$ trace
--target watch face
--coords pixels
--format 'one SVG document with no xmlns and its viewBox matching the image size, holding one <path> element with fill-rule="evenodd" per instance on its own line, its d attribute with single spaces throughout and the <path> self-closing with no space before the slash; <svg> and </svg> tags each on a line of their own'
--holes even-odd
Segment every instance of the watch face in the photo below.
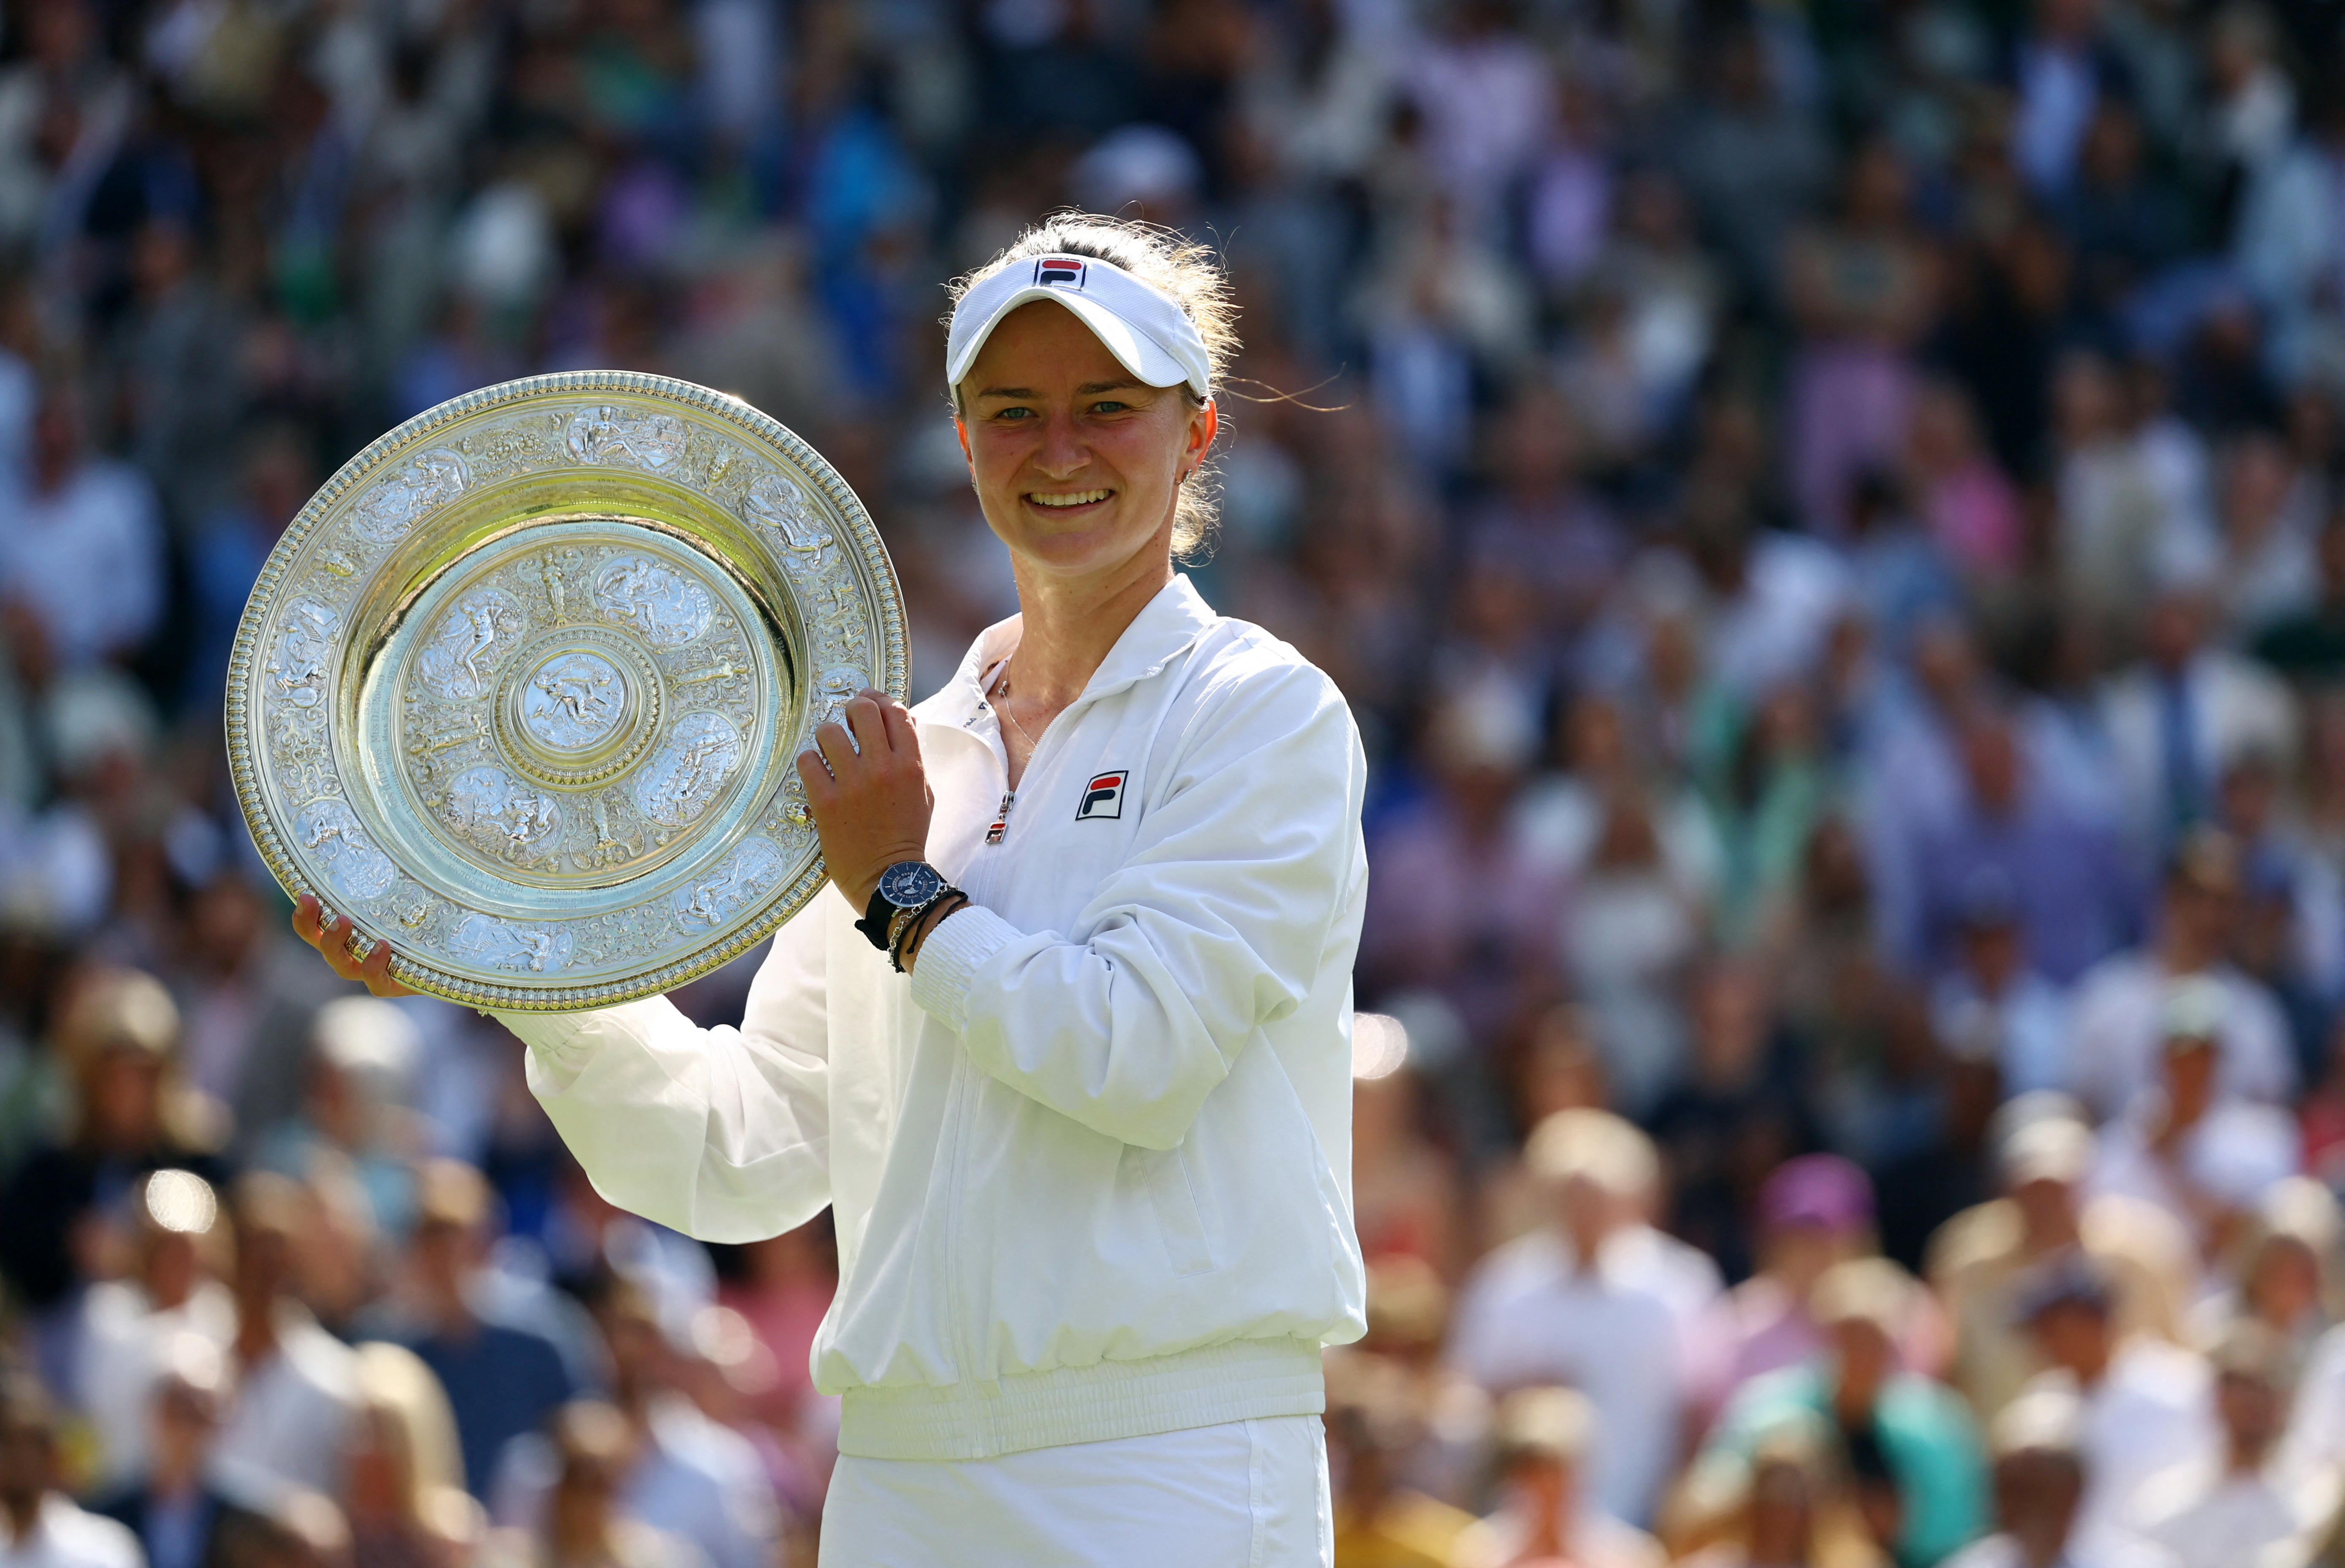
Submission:
<svg viewBox="0 0 2345 1568">
<path fill-rule="evenodd" d="M 943 885 L 943 879 L 933 868 L 923 862 L 909 861 L 893 864 L 884 871 L 879 883 L 879 891 L 889 903 L 899 909 L 915 908 L 934 897 Z"/>
</svg>

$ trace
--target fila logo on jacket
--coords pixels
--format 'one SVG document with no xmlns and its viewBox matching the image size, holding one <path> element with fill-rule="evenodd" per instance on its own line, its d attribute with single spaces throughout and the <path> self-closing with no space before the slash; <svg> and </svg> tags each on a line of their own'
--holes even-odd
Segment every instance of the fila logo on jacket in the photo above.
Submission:
<svg viewBox="0 0 2345 1568">
<path fill-rule="evenodd" d="M 1076 815 L 1078 820 L 1120 818 L 1124 791 L 1129 774 L 1129 769 L 1119 769 L 1097 774 L 1091 778 L 1079 804 Z"/>
</svg>

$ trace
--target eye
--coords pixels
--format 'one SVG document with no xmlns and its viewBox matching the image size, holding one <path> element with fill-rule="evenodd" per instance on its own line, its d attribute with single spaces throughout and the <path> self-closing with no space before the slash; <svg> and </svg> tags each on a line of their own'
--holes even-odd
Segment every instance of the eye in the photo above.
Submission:
<svg viewBox="0 0 2345 1568">
<path fill-rule="evenodd" d="M 1033 416 L 1033 410 L 1020 405 L 1012 405 L 998 411 L 992 415 L 993 420 L 1005 422 L 1029 419 Z"/>
<path fill-rule="evenodd" d="M 1129 411 L 1131 404 L 1116 400 L 1101 400 L 1091 404 L 1091 412 L 1096 414 L 1102 413 L 1116 413 Z"/>
</svg>

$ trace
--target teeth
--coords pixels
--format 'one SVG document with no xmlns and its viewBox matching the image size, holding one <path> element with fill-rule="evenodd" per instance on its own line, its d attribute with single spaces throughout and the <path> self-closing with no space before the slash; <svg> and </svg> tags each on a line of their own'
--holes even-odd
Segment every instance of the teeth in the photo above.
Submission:
<svg viewBox="0 0 2345 1568">
<path fill-rule="evenodd" d="M 1090 491 L 1048 494 L 1038 493 L 1030 494 L 1029 498 L 1036 504 L 1050 507 L 1069 507 L 1105 500 L 1112 493 L 1104 488 Z"/>
</svg>

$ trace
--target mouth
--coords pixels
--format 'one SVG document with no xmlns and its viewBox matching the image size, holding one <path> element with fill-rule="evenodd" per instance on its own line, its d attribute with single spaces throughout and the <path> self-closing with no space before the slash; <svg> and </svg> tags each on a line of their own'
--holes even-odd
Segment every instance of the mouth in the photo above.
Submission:
<svg viewBox="0 0 2345 1568">
<path fill-rule="evenodd" d="M 1061 514 L 1082 512 L 1105 504 L 1115 494 L 1112 489 L 1100 488 L 1077 491 L 1049 493 L 1029 492 L 1023 497 L 1030 504 Z"/>
</svg>

